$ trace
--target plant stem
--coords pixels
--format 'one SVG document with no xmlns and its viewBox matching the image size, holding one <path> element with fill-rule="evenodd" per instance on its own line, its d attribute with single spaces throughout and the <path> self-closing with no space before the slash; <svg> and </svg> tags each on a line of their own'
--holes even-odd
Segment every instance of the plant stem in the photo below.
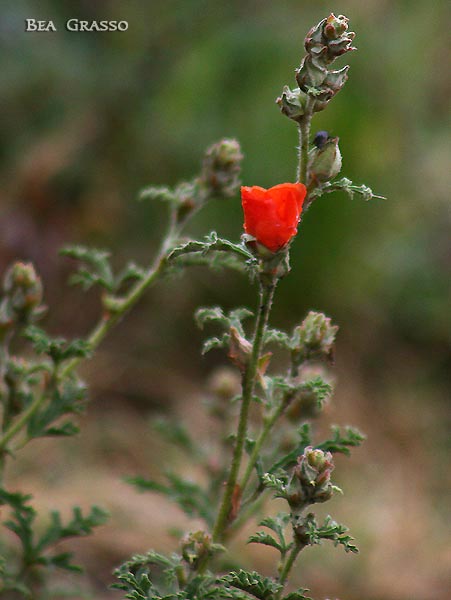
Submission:
<svg viewBox="0 0 451 600">
<path fill-rule="evenodd" d="M 157 256 L 153 264 L 146 273 L 145 277 L 137 282 L 130 290 L 120 303 L 118 309 L 103 316 L 86 340 L 89 345 L 91 350 L 95 350 L 107 334 L 122 317 L 137 303 L 144 293 L 161 274 L 166 266 L 168 253 L 180 232 L 181 226 L 177 226 L 173 213 L 172 212 L 168 233 L 164 238 Z M 76 357 L 67 363 L 61 371 L 61 378 L 67 377 L 78 365 L 83 359 L 83 357 Z"/>
<path fill-rule="evenodd" d="M 279 584 L 285 585 L 291 570 L 298 555 L 305 546 L 305 545 L 301 544 L 298 542 L 294 541 L 293 546 L 284 563 L 279 577 Z M 278 597 L 280 597 L 282 590 L 279 593 Z"/>
<path fill-rule="evenodd" d="M 144 278 L 138 281 L 121 301 L 115 311 L 104 315 L 88 337 L 87 341 L 91 350 L 95 350 L 107 334 L 139 300 L 147 289 L 163 272 L 167 264 L 168 253 L 185 222 L 177 224 L 172 211 L 168 232 L 164 238 L 157 256 L 154 262 L 147 272 Z M 23 428 L 47 399 L 46 391 L 43 391 L 15 421 L 11 423 L 0 438 L 0 451 L 5 450 L 7 445 Z M 59 372 L 59 380 L 64 379 L 74 370 L 83 359 L 82 357 L 76 357 L 66 363 Z"/>
<path fill-rule="evenodd" d="M 312 115 L 307 105 L 306 111 L 299 123 L 299 152 L 298 157 L 299 161 L 297 171 L 297 181 L 307 185 L 308 165 L 308 156 L 310 131 Z"/>
<path fill-rule="evenodd" d="M 219 542 L 223 541 L 228 524 L 231 511 L 233 497 L 236 492 L 237 481 L 241 464 L 247 432 L 248 415 L 251 402 L 253 396 L 258 368 L 258 362 L 262 347 L 264 335 L 271 307 L 276 284 L 276 280 L 272 280 L 269 284 L 260 282 L 260 297 L 258 313 L 256 320 L 252 351 L 249 362 L 243 376 L 242 386 L 243 392 L 237 434 L 231 466 L 222 501 L 213 530 L 213 542 Z"/>
<path fill-rule="evenodd" d="M 241 492 L 243 493 L 249 481 L 263 445 L 272 428 L 283 412 L 287 405 L 284 401 L 280 403 L 271 414 L 267 416 L 264 422 L 264 426 L 257 439 L 255 445 L 251 454 L 244 474 L 240 483 Z"/>
</svg>

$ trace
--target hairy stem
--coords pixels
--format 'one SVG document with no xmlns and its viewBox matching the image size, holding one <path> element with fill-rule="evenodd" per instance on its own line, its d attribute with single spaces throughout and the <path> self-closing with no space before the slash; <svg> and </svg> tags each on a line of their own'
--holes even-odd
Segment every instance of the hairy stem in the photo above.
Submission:
<svg viewBox="0 0 451 600">
<path fill-rule="evenodd" d="M 243 493 L 248 483 L 253 471 L 261 450 L 266 440 L 274 425 L 283 413 L 286 406 L 286 402 L 281 402 L 274 410 L 271 414 L 266 417 L 264 421 L 264 426 L 257 439 L 255 445 L 251 454 L 244 474 L 240 483 L 241 492 Z"/>
<path fill-rule="evenodd" d="M 237 482 L 242 459 L 247 430 L 249 408 L 253 397 L 258 367 L 258 362 L 261 351 L 276 284 L 276 279 L 266 284 L 261 283 L 259 308 L 256 320 L 252 351 L 249 362 L 243 376 L 242 387 L 243 393 L 236 440 L 230 469 L 222 501 L 213 530 L 213 541 L 218 542 L 223 541 L 229 522 L 233 498 L 237 492 L 240 496 L 241 491 L 237 486 Z"/>
<path fill-rule="evenodd" d="M 310 131 L 312 115 L 306 106 L 306 111 L 299 123 L 299 138 L 298 159 L 299 159 L 297 171 L 297 181 L 307 185 L 308 167 L 308 156 Z"/>
<path fill-rule="evenodd" d="M 290 552 L 286 557 L 281 570 L 279 578 L 279 584 L 285 585 L 291 570 L 295 562 L 297 557 L 301 551 L 304 547 L 306 546 L 294 540 L 293 546 Z M 283 590 L 282 588 L 278 596 L 279 598 Z"/>
</svg>

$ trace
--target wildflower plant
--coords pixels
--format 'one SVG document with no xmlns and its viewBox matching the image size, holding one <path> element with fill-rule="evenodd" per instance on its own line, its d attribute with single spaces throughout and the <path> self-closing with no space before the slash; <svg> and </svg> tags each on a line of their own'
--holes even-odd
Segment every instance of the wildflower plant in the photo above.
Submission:
<svg viewBox="0 0 451 600">
<path fill-rule="evenodd" d="M 86 535 L 106 520 L 106 512 L 95 506 L 85 516 L 77 507 L 66 524 L 57 511 L 48 515 L 46 527 L 36 525 L 38 515 L 26 490 L 9 490 L 5 469 L 25 445 L 40 437 L 76 435 L 76 416 L 84 407 L 87 389 L 76 373 L 79 364 L 90 358 L 106 335 L 160 278 L 195 265 L 239 270 L 259 289 L 256 313 L 242 307 L 227 313 L 220 307 L 200 308 L 195 315 L 199 327 L 214 333 L 204 342 L 203 353 L 219 348 L 226 354 L 232 369 L 221 371 L 212 379 L 209 415 L 222 425 L 214 456 L 179 423 L 160 423 L 158 429 L 206 472 L 202 483 L 186 479 L 183 475 L 167 470 L 164 480 L 150 480 L 144 474 L 128 480 L 139 490 L 160 493 L 179 505 L 188 516 L 198 518 L 204 526 L 181 536 L 177 551 L 167 556 L 155 550 L 133 557 L 116 570 L 116 587 L 132 600 L 190 600 L 215 599 L 306 600 L 307 589 L 293 589 L 289 578 L 302 550 L 327 540 L 349 552 L 358 551 L 346 527 L 328 516 L 321 523 L 312 511 L 313 505 L 330 501 L 339 489 L 333 484 L 334 456 L 339 453 L 346 455 L 364 439 L 356 429 L 334 427 L 328 440 L 317 441 L 313 426 L 333 392 L 328 370 L 332 365 L 337 327 L 323 313 L 311 311 L 288 332 L 270 328 L 269 318 L 278 282 L 290 272 L 289 252 L 303 213 L 322 195 L 339 189 L 369 199 L 376 197 L 365 185 L 355 185 L 347 178 L 336 179 L 343 166 L 337 138 L 323 131 L 311 135 L 311 121 L 316 113 L 325 109 L 347 80 L 349 67 L 331 68 L 340 56 L 355 49 L 347 18 L 331 14 L 310 30 L 305 39 L 305 55 L 296 73 L 297 88 L 285 87 L 277 101 L 282 113 L 298 124 L 299 149 L 296 181 L 265 189 L 255 185 L 241 188 L 245 232 L 238 243 L 220 238 L 214 231 L 200 241 L 183 236 L 190 220 L 209 200 L 234 198 L 239 190 L 242 155 L 238 141 L 224 138 L 206 151 L 199 175 L 172 188 L 151 186 L 141 193 L 142 200 L 160 200 L 168 205 L 168 229 L 150 266 L 130 264 L 117 274 L 111 269 L 109 252 L 77 246 L 65 248 L 62 253 L 79 264 L 72 281 L 86 289 L 96 286 L 101 289 L 102 315 L 88 337 L 70 341 L 49 336 L 38 324 L 45 313 L 42 283 L 32 264 L 15 262 L 4 275 L 0 311 L 0 397 L 2 405 L 0 440 L 0 500 L 4 527 L 16 537 L 20 544 L 1 543 L 0 588 L 3 597 L 46 598 L 46 581 L 55 568 L 77 570 L 70 555 L 54 549 L 62 538 Z M 275 566 L 271 573 L 244 570 L 229 552 L 231 540 L 256 517 L 261 527 L 247 542 L 267 546 L 274 550 Z M 286 507 L 276 516 L 265 516 L 271 497 L 283 499 Z M 279 350 L 289 359 L 282 373 L 272 367 L 273 353 Z"/>
</svg>

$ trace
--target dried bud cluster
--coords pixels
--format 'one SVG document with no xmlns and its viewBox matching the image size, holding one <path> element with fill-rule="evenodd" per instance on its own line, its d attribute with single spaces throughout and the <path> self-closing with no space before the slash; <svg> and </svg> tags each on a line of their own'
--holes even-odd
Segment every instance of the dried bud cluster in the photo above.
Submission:
<svg viewBox="0 0 451 600">
<path fill-rule="evenodd" d="M 323 110 L 332 97 L 338 93 L 345 83 L 348 77 L 347 72 L 350 67 L 346 66 L 339 70 L 330 70 L 329 65 L 339 56 L 355 49 L 351 44 L 355 36 L 354 32 L 348 32 L 348 19 L 342 15 L 336 16 L 332 13 L 309 31 L 305 39 L 304 45 L 307 53 L 296 72 L 296 79 L 300 89 L 292 90 L 285 85 L 281 96 L 276 100 L 283 114 L 296 121 L 301 120 L 304 114 L 307 101 L 311 101 L 311 112 L 317 112 Z"/>
<path fill-rule="evenodd" d="M 311 504 L 324 502 L 330 499 L 333 493 L 333 487 L 330 479 L 332 471 L 334 467 L 331 453 L 309 447 L 306 447 L 303 455 L 298 458 L 298 464 L 294 467 L 287 490 L 287 500 L 292 510 L 295 512 Z"/>
<path fill-rule="evenodd" d="M 240 184 L 240 180 L 241 162 L 243 158 L 239 142 L 234 139 L 224 139 L 210 146 L 206 152 L 204 158 L 201 175 L 201 182 L 207 189 L 210 196 L 215 197 L 229 198 L 233 197 L 237 194 Z"/>
</svg>

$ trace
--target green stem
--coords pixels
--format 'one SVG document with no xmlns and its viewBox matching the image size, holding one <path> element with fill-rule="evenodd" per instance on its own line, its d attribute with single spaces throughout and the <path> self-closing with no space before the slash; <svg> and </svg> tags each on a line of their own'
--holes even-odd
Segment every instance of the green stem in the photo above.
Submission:
<svg viewBox="0 0 451 600">
<path fill-rule="evenodd" d="M 255 445 L 251 454 L 244 474 L 240 483 L 241 492 L 243 493 L 249 481 L 260 453 L 261 449 L 274 425 L 283 413 L 287 405 L 286 402 L 281 402 L 270 415 L 267 416 L 264 421 L 264 426 L 257 439 Z"/>
<path fill-rule="evenodd" d="M 248 414 L 254 391 L 258 367 L 258 362 L 263 344 L 263 340 L 276 284 L 276 279 L 265 285 L 261 282 L 259 307 L 255 327 L 255 331 L 251 356 L 243 377 L 242 387 L 243 391 L 237 434 L 232 461 L 222 501 L 213 530 L 213 542 L 222 542 L 227 528 L 232 507 L 233 496 L 235 492 L 247 433 Z"/>
<path fill-rule="evenodd" d="M 299 123 L 299 152 L 298 156 L 299 160 L 297 172 L 297 181 L 307 185 L 308 169 L 308 157 L 309 145 L 310 131 L 312 115 L 307 106 L 306 111 Z"/>
<path fill-rule="evenodd" d="M 301 551 L 305 546 L 297 542 L 293 542 L 293 546 L 284 563 L 281 570 L 279 578 L 279 584 L 285 585 L 291 570 L 297 557 Z M 278 597 L 280 598 L 283 588 L 279 593 Z"/>
</svg>

